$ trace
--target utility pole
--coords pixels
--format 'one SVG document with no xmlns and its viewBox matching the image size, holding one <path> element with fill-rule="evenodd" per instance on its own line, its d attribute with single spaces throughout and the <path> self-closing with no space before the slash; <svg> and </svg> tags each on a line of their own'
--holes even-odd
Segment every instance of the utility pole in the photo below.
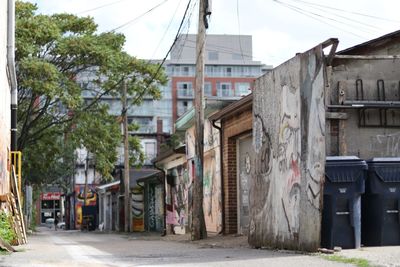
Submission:
<svg viewBox="0 0 400 267">
<path fill-rule="evenodd" d="M 195 87 L 195 133 L 196 137 L 195 152 L 195 174 L 193 187 L 192 218 L 191 236 L 193 240 L 203 239 L 207 237 L 203 208 L 203 177 L 204 149 L 203 145 L 204 137 L 204 113 L 203 98 L 204 76 L 204 52 L 206 32 L 206 10 L 208 7 L 208 0 L 200 0 L 199 7 L 199 15 L 198 32 L 196 42 L 196 64 Z"/>
<path fill-rule="evenodd" d="M 125 232 L 130 232 L 130 221 L 131 223 L 130 216 L 131 212 L 130 203 L 130 196 L 129 191 L 130 193 L 129 164 L 129 146 L 128 137 L 129 139 L 128 131 L 128 127 L 127 104 L 127 85 L 125 81 L 123 85 L 122 104 L 123 126 L 124 149 L 124 212 L 125 216 L 124 229 Z"/>
</svg>

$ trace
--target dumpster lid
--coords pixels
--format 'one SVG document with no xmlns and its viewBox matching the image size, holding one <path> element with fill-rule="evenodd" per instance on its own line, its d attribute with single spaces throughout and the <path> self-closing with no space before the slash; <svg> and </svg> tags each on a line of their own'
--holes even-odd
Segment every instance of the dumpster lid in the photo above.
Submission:
<svg viewBox="0 0 400 267">
<path fill-rule="evenodd" d="M 356 156 L 327 156 L 326 159 L 328 161 L 363 161 L 363 160 Z"/>
<path fill-rule="evenodd" d="M 366 162 L 377 163 L 400 163 L 400 157 L 376 157 L 374 158 L 370 159 Z"/>
<path fill-rule="evenodd" d="M 326 178 L 331 182 L 335 183 L 342 182 L 354 182 L 361 178 L 363 178 L 366 170 L 367 170 L 367 165 L 365 161 L 355 156 L 326 156 L 325 174 Z"/>
</svg>

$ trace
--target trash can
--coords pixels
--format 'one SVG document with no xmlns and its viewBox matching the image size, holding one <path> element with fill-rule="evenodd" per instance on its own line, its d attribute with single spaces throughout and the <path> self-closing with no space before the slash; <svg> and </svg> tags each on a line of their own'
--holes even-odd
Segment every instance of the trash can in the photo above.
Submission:
<svg viewBox="0 0 400 267">
<path fill-rule="evenodd" d="M 336 246 L 344 248 L 359 248 L 361 244 L 361 195 L 365 189 L 365 180 L 367 168 L 366 162 L 354 156 L 337 156 L 333 157 L 327 157 L 325 168 L 325 176 L 322 217 L 321 236 L 321 247 L 331 249 Z"/>
<path fill-rule="evenodd" d="M 362 198 L 362 243 L 367 246 L 400 245 L 400 158 L 374 158 L 368 161 L 368 176 L 366 180 L 366 191 Z"/>
</svg>

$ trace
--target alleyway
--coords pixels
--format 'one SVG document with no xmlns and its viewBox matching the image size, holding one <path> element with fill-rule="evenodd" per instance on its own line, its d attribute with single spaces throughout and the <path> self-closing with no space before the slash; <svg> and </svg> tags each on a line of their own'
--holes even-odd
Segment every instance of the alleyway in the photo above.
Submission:
<svg viewBox="0 0 400 267">
<path fill-rule="evenodd" d="M 73 231 L 56 231 L 45 228 L 39 228 L 39 232 L 30 236 L 28 245 L 18 247 L 19 252 L 8 255 L 0 256 L 0 266 L 35 266 L 39 267 L 54 266 L 60 267 L 65 266 L 193 266 L 248 266 L 272 266 L 276 267 L 283 266 L 305 266 L 309 267 L 316 266 L 350 266 L 344 264 L 328 261 L 316 256 L 311 256 L 264 250 L 257 250 L 242 246 L 235 245 L 229 248 L 225 248 L 204 242 L 196 244 L 183 241 L 168 241 L 156 236 L 141 236 L 118 234 L 113 234 Z"/>
</svg>

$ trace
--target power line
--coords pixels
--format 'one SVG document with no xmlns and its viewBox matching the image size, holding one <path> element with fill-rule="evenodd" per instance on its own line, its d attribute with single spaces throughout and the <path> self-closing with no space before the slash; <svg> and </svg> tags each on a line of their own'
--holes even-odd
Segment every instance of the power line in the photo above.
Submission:
<svg viewBox="0 0 400 267">
<path fill-rule="evenodd" d="M 245 62 L 243 54 L 242 44 L 241 40 L 240 23 L 239 6 L 239 0 L 237 0 L 236 3 L 236 7 L 237 13 L 236 11 L 238 26 L 239 40 L 239 44 L 241 55 L 241 57 L 243 61 L 244 64 Z"/>
<path fill-rule="evenodd" d="M 89 9 L 76 13 L 78 15 L 89 12 L 93 11 L 109 6 L 120 3 L 120 2 L 127 1 L 125 0 L 119 0 L 117 1 L 111 2 L 107 4 L 106 4 L 96 7 Z"/>
<path fill-rule="evenodd" d="M 310 8 L 318 10 L 324 12 L 328 14 L 342 18 L 345 20 L 350 21 L 357 24 L 369 29 L 369 30 L 376 29 L 372 31 L 376 32 L 374 33 L 378 33 L 380 32 L 376 30 L 382 30 L 382 29 L 374 25 L 369 24 L 352 18 L 350 18 L 336 13 L 334 13 L 338 11 L 329 11 L 329 9 L 320 8 L 314 5 L 305 3 L 307 6 L 308 4 Z M 304 2 L 302 1 L 294 0 L 290 0 L 299 4 L 302 3 Z M 370 31 L 369 33 L 371 33 Z"/>
<path fill-rule="evenodd" d="M 169 23 L 160 40 L 153 53 L 152 57 L 153 59 L 158 49 L 165 37 L 170 27 L 171 26 L 177 12 L 179 8 L 182 1 L 183 0 L 180 0 L 178 3 L 178 4 L 173 14 Z"/>
<path fill-rule="evenodd" d="M 320 22 L 328 25 L 341 31 L 343 31 L 355 36 L 356 36 L 362 39 L 366 39 L 366 38 L 360 35 L 344 29 L 336 26 L 336 25 L 331 24 L 319 18 L 327 19 L 327 17 L 311 12 L 289 4 L 278 0 L 271 0 L 273 1 L 296 12 L 297 12 Z M 339 21 L 332 19 L 331 19 L 337 22 Z"/>
<path fill-rule="evenodd" d="M 331 9 L 348 13 L 371 18 L 378 20 L 381 20 L 390 22 L 394 22 L 399 23 L 400 21 L 398 20 L 389 19 L 372 15 L 367 14 L 358 12 L 350 11 L 333 7 L 325 5 L 319 4 L 301 0 L 291 0 L 294 1 L 305 3 L 311 5 L 319 6 L 324 8 Z"/>
<path fill-rule="evenodd" d="M 115 31 L 119 29 L 123 28 L 136 21 L 140 18 L 146 15 L 154 10 L 168 1 L 169 0 L 164 0 L 164 1 L 158 4 L 145 12 L 138 16 L 128 21 L 117 27 L 110 31 Z"/>
</svg>

